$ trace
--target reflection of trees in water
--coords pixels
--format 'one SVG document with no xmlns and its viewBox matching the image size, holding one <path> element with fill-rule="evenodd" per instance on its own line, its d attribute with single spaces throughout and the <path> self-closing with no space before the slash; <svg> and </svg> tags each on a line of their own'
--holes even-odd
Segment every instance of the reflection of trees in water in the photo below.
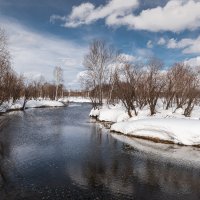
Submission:
<svg viewBox="0 0 200 200">
<path fill-rule="evenodd" d="M 3 164 L 4 159 L 5 155 L 5 151 L 4 144 L 2 140 L 1 135 L 0 136 L 0 191 L 2 187 L 3 188 L 6 182 L 6 177 L 3 167 L 4 167 Z M 6 121 L 4 118 L 2 119 L 0 119 L 0 131 L 2 131 L 5 125 Z"/>
<path fill-rule="evenodd" d="M 98 126 L 94 125 L 91 130 L 92 134 L 91 135 L 90 145 L 91 151 L 88 152 L 87 159 L 83 164 L 82 169 L 82 173 L 83 177 L 86 181 L 88 187 L 97 188 L 104 188 L 114 194 L 120 191 L 121 193 L 128 194 L 132 193 L 132 184 L 130 180 L 132 176 L 133 165 L 132 162 L 132 157 L 128 154 L 123 154 L 121 157 L 119 150 L 120 150 L 118 141 L 112 138 L 111 135 L 102 133 L 102 129 Z"/>
<path fill-rule="evenodd" d="M 141 173 L 138 172 L 137 175 L 144 183 L 146 183 L 154 185 L 159 185 L 160 189 L 163 191 L 167 191 L 168 193 L 172 193 L 172 194 L 176 192 L 185 193 L 190 193 L 191 191 L 195 194 L 199 194 L 200 188 L 199 171 L 196 169 L 190 168 L 188 169 L 183 167 L 173 165 L 169 163 L 160 163 L 159 165 L 149 160 L 146 160 L 144 167 L 145 175 L 145 177 L 143 172 Z"/>
<path fill-rule="evenodd" d="M 0 126 L 0 198 L 1 200 L 8 199 L 16 199 L 17 193 L 14 187 L 10 185 L 9 176 L 9 170 L 11 166 L 13 164 L 8 158 L 10 154 L 10 143 L 11 139 L 9 133 L 9 131 L 7 131 L 7 127 L 9 119 L 9 116 L 5 117 L 1 122 L 2 122 Z"/>
<path fill-rule="evenodd" d="M 88 186 L 94 187 L 98 185 L 102 184 L 102 180 L 105 176 L 105 164 L 103 160 L 101 152 L 101 148 L 98 148 L 101 146 L 102 142 L 102 131 L 99 127 L 94 125 L 95 126 L 92 126 L 91 132 L 95 134 L 91 134 L 91 140 L 90 140 L 92 147 L 90 152 L 88 156 L 91 157 L 84 163 L 83 172 L 84 176 L 87 180 L 88 184 Z"/>
<path fill-rule="evenodd" d="M 5 151 L 4 144 L 1 140 L 0 143 L 0 195 L 3 200 L 7 195 L 6 196 L 7 190 L 6 192 L 7 177 L 4 163 L 5 155 Z"/>
<path fill-rule="evenodd" d="M 4 155 L 4 151 L 3 144 L 0 140 L 0 187 L 2 187 L 6 181 L 6 179 L 3 169 L 3 160 L 2 162 Z"/>
<path fill-rule="evenodd" d="M 190 196 L 194 199 L 198 199 L 200 194 L 199 195 L 200 188 L 199 171 L 196 169 L 187 169 L 182 166 L 178 166 L 171 164 L 157 161 L 141 156 L 141 152 L 135 151 L 134 148 L 131 148 L 114 139 L 108 134 L 103 134 L 101 129 L 97 126 L 93 126 L 92 129 L 90 144 L 91 151 L 88 152 L 87 159 L 82 166 L 82 175 L 86 182 L 88 187 L 97 188 L 105 188 L 114 194 L 118 193 L 131 195 L 135 198 L 142 198 L 147 199 L 151 197 L 158 199 L 161 197 L 170 199 L 174 195 L 181 198 L 186 195 Z"/>
</svg>

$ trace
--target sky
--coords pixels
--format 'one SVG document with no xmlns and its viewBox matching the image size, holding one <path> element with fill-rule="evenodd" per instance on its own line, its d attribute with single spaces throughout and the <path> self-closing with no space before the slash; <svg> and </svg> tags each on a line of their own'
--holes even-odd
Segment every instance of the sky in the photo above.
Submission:
<svg viewBox="0 0 200 200">
<path fill-rule="evenodd" d="M 117 49 L 124 54 L 136 61 L 142 61 L 150 57 L 157 57 L 163 60 L 166 68 L 177 62 L 185 62 L 193 66 L 200 65 L 200 0 L 109 0 L 42 0 L 0 0 L 0 27 L 5 29 L 8 36 L 8 44 L 12 59 L 12 63 L 13 67 L 18 73 L 22 73 L 31 78 L 36 78 L 42 75 L 49 81 L 53 80 L 53 70 L 55 66 L 59 66 L 63 68 L 64 72 L 64 82 L 66 87 L 72 89 L 81 89 L 78 79 L 80 75 L 84 70 L 83 59 L 85 54 L 87 54 L 89 45 L 93 39 L 102 39 L 113 45 Z"/>
</svg>

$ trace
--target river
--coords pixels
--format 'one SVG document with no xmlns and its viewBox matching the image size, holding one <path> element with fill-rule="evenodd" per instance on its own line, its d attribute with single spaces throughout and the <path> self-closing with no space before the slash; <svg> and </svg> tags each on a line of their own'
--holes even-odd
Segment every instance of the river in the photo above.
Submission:
<svg viewBox="0 0 200 200">
<path fill-rule="evenodd" d="M 117 139 L 107 130 L 100 125 L 89 119 L 88 115 L 91 108 L 91 104 L 84 104 L 72 103 L 68 107 L 62 108 L 51 108 L 29 109 L 24 112 L 12 112 L 0 117 L 1 118 L 0 141 L 0 200 L 31 200 L 50 199 L 54 200 L 65 199 L 138 199 L 161 199 L 165 200 L 176 199 L 186 199 L 193 200 L 200 199 L 200 167 L 187 166 L 171 162 L 161 159 L 154 159 L 135 148 Z"/>
</svg>

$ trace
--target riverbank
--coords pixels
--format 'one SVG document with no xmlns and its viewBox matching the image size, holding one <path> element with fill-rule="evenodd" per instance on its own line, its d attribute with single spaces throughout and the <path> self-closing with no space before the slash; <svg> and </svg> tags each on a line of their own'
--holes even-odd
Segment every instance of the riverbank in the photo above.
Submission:
<svg viewBox="0 0 200 200">
<path fill-rule="evenodd" d="M 133 137 L 150 140 L 156 142 L 172 144 L 186 145 L 200 147 L 200 107 L 196 105 L 190 117 L 185 117 L 183 114 L 183 109 L 179 109 L 175 110 L 173 107 L 168 110 L 163 109 L 164 106 L 161 103 L 156 109 L 156 114 L 151 117 L 147 106 L 141 110 L 138 109 L 138 115 L 130 118 L 124 107 L 120 104 L 116 104 L 118 105 L 112 106 L 105 105 L 100 109 L 92 109 L 90 113 L 90 117 L 95 117 L 98 121 L 106 123 L 110 123 L 110 131 L 115 132 L 122 134 Z"/>
<path fill-rule="evenodd" d="M 81 96 L 75 97 L 71 96 L 69 97 L 65 97 L 64 100 L 68 102 L 79 103 L 91 103 L 91 101 L 89 97 L 79 97 Z"/>
<path fill-rule="evenodd" d="M 65 102 L 52 100 L 38 99 L 36 100 L 29 100 L 26 102 L 25 109 L 32 108 L 36 108 L 53 107 L 63 107 L 67 105 Z M 0 107 L 0 114 L 2 114 L 8 112 L 22 110 L 23 108 L 23 103 L 24 103 L 23 99 L 19 99 L 21 100 L 18 100 L 13 103 L 12 101 L 8 102 L 4 102 Z"/>
<path fill-rule="evenodd" d="M 91 101 L 89 98 L 79 97 L 64 97 L 62 98 L 61 98 L 56 101 L 57 100 L 44 99 L 40 98 L 36 99 L 28 100 L 26 103 L 25 109 L 32 108 L 37 108 L 54 107 L 63 107 L 67 105 L 71 102 L 78 103 L 91 103 Z M 24 101 L 23 99 L 19 99 L 21 100 L 17 100 L 13 103 L 12 101 L 6 102 L 3 103 L 0 107 L 0 114 L 7 113 L 5 112 L 17 111 L 22 110 Z"/>
</svg>

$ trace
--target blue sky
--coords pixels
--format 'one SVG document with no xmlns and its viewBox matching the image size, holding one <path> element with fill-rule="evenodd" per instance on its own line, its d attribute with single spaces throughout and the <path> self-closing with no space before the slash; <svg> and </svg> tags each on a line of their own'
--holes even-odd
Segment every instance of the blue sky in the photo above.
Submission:
<svg viewBox="0 0 200 200">
<path fill-rule="evenodd" d="M 140 61 L 152 56 L 156 56 L 164 61 L 166 68 L 176 62 L 183 61 L 193 65 L 200 65 L 200 2 L 197 0 L 156 0 L 152 1 L 146 0 L 94 0 L 90 1 L 74 0 L 8 0 L 0 0 L 0 26 L 7 30 L 9 38 L 9 47 L 12 57 L 12 63 L 17 72 L 24 73 L 28 76 L 32 77 L 36 77 L 41 74 L 45 76 L 47 80 L 53 80 L 53 70 L 54 66 L 59 65 L 64 69 L 64 75 L 65 85 L 69 88 L 79 88 L 78 75 L 85 69 L 82 65 L 83 57 L 87 52 L 88 46 L 92 39 L 98 38 L 103 39 L 114 45 L 118 49 L 125 54 L 133 56 L 133 59 Z"/>
</svg>

